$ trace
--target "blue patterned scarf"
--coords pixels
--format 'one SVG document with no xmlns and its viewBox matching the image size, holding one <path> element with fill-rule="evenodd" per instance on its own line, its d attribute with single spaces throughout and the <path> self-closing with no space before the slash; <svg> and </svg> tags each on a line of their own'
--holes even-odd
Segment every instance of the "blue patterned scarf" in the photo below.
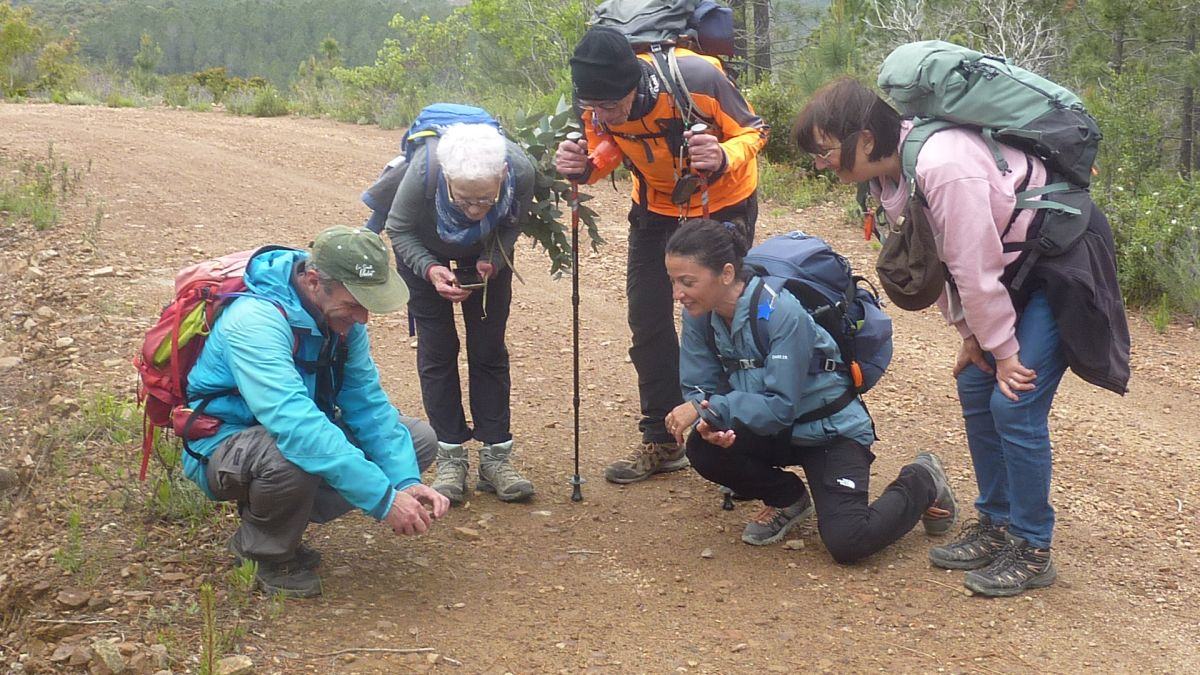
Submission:
<svg viewBox="0 0 1200 675">
<path fill-rule="evenodd" d="M 509 167 L 497 201 L 481 220 L 477 221 L 472 220 L 450 200 L 447 180 L 439 180 L 435 200 L 436 208 L 437 232 L 442 241 L 462 246 L 470 246 L 487 237 L 501 218 L 508 216 L 514 207 L 515 198 L 515 178 L 514 173 Z"/>
</svg>

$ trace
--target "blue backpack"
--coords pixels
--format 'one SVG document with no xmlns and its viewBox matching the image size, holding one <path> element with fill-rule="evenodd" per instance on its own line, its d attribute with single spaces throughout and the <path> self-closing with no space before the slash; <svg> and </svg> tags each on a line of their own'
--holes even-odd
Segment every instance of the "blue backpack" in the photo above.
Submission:
<svg viewBox="0 0 1200 675">
<path fill-rule="evenodd" d="M 479 107 L 448 103 L 435 103 L 423 108 L 407 131 L 401 144 L 402 154 L 387 163 L 377 180 L 362 193 L 361 199 L 372 212 L 365 226 L 378 234 L 383 230 L 397 190 L 417 146 L 422 144 L 427 147 L 425 193 L 427 199 L 433 199 L 437 184 L 436 178 L 440 169 L 436 156 L 436 147 L 439 136 L 446 128 L 454 124 L 488 124 L 500 131 L 501 125 L 488 113 Z"/>
<path fill-rule="evenodd" d="M 744 259 L 744 266 L 763 280 L 751 295 L 750 305 L 754 314 L 751 331 L 761 357 L 757 359 L 721 359 L 725 371 L 761 367 L 769 349 L 768 322 L 774 308 L 774 296 L 782 288 L 790 292 L 812 316 L 816 324 L 829 333 L 838 347 L 838 353 L 813 353 L 808 373 L 827 371 L 847 372 L 851 382 L 846 393 L 827 405 L 801 416 L 797 421 L 803 423 L 824 419 L 843 408 L 878 382 L 888 367 L 893 353 L 891 320 L 883 310 L 876 289 L 859 286 L 866 278 L 853 274 L 850 263 L 820 238 L 797 231 L 773 237 L 752 248 Z M 716 354 L 715 338 L 709 325 L 709 347 Z"/>
</svg>

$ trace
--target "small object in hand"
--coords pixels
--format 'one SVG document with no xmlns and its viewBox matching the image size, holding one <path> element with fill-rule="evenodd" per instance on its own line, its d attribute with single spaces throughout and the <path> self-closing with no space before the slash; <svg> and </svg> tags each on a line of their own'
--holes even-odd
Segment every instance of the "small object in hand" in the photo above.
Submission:
<svg viewBox="0 0 1200 675">
<path fill-rule="evenodd" d="M 455 276 L 457 285 L 463 289 L 470 290 L 484 287 L 484 281 L 475 267 L 457 267 L 452 270 Z"/>
</svg>

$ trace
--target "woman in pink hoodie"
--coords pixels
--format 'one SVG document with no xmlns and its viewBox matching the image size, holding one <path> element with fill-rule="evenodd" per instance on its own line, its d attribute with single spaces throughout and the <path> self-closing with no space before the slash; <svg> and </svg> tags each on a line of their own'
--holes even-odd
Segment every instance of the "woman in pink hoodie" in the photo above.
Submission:
<svg viewBox="0 0 1200 675">
<path fill-rule="evenodd" d="M 1011 170 L 1003 173 L 979 131 L 956 127 L 932 135 L 920 151 L 915 172 L 939 255 L 951 277 L 937 304 L 963 340 L 953 368 L 979 490 L 978 519 L 967 526 L 959 540 L 930 549 L 930 562 L 941 568 L 967 570 L 966 587 L 983 595 L 1012 595 L 1054 583 L 1056 572 L 1049 555 L 1055 516 L 1050 502 L 1051 450 L 1047 419 L 1054 395 L 1067 365 L 1054 316 L 1042 291 L 1036 289 L 1022 307 L 1015 307 L 1001 276 L 1020 254 L 1003 252 L 1003 242 L 1023 242 L 1036 214 L 1032 210 L 1016 210 L 1016 193 L 1046 185 L 1046 170 L 1041 161 L 1005 145 L 1000 148 Z M 817 168 L 832 170 L 844 184 L 868 182 L 891 222 L 899 221 L 911 191 L 901 171 L 900 144 L 913 126 L 873 92 L 854 80 L 842 78 L 819 90 L 800 114 L 793 133 L 798 146 L 815 157 Z"/>
</svg>

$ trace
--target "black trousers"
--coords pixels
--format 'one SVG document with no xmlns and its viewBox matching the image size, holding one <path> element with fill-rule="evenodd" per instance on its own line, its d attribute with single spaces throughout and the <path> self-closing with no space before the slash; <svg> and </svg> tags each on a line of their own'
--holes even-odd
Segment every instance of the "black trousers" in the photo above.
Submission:
<svg viewBox="0 0 1200 675">
<path fill-rule="evenodd" d="M 417 362 L 424 408 L 439 441 L 456 444 L 465 442 L 473 438 L 488 444 L 510 441 L 510 368 L 505 336 L 512 295 L 512 271 L 506 267 L 488 282 L 484 307 L 484 289 L 476 289 L 461 303 L 466 333 L 470 408 L 475 430 L 468 427 L 463 408 L 458 363 L 460 344 L 454 317 L 454 303 L 443 298 L 426 279 L 420 278 L 407 266 L 399 264 L 398 269 L 410 292 L 408 310 L 415 323 L 417 334 Z M 476 260 L 459 260 L 459 267 L 474 267 Z"/>
<path fill-rule="evenodd" d="M 671 285 L 664 263 L 666 244 L 679 225 L 678 218 L 651 212 L 635 202 L 628 215 L 629 224 L 626 291 L 628 302 L 628 323 L 633 337 L 629 355 L 637 373 L 641 412 L 639 427 L 644 442 L 672 442 L 674 437 L 664 427 L 664 417 L 675 407 L 682 403 L 679 381 L 679 349 Z M 758 213 L 756 194 L 752 194 L 746 200 L 711 214 L 713 219 L 720 221 L 735 221 L 742 227 L 748 241 L 752 242 Z"/>
<path fill-rule="evenodd" d="M 838 563 L 847 564 L 863 558 L 888 546 L 913 528 L 937 497 L 932 477 L 924 468 L 910 464 L 902 468 L 899 475 L 873 503 L 868 503 L 870 466 L 875 457 L 868 448 L 852 440 L 839 438 L 822 447 L 802 447 L 793 445 L 786 439 L 758 436 L 739 430 L 734 446 L 726 449 L 706 442 L 694 431 L 687 441 L 687 454 L 692 466 L 706 479 L 728 487 L 740 495 L 761 500 L 771 507 L 785 507 L 801 499 L 806 491 L 805 483 L 795 474 L 780 467 L 802 466 L 816 510 L 819 533 L 827 549 Z"/>
</svg>

